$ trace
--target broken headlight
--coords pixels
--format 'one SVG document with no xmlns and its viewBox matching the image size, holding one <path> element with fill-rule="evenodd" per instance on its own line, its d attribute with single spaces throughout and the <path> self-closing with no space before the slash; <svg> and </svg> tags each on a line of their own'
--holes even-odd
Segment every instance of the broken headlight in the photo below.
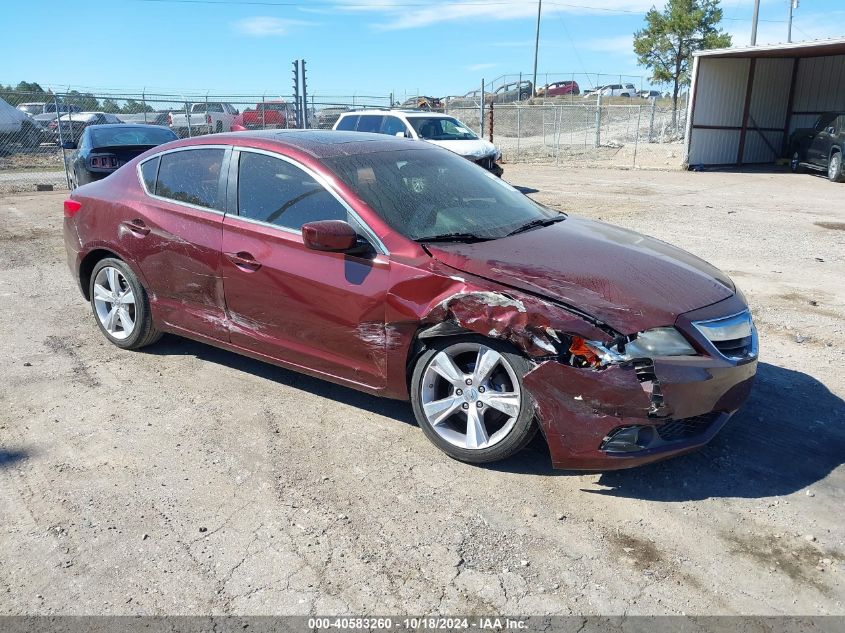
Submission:
<svg viewBox="0 0 845 633">
<path fill-rule="evenodd" d="M 639 333 L 632 340 L 626 341 L 618 340 L 606 345 L 599 341 L 586 341 L 587 345 L 592 349 L 604 364 L 625 362 L 637 359 L 670 356 L 677 356 L 696 355 L 697 353 L 679 331 L 672 327 L 660 327 Z"/>
</svg>

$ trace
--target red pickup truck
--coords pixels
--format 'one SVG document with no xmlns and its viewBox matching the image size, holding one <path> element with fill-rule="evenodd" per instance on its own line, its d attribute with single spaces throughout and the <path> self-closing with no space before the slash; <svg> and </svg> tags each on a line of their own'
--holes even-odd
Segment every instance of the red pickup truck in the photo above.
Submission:
<svg viewBox="0 0 845 633">
<path fill-rule="evenodd" d="M 292 125 L 295 118 L 292 105 L 283 100 L 269 101 L 256 104 L 256 108 L 251 108 L 244 110 L 242 117 L 243 121 L 242 124 L 246 129 L 264 129 L 287 128 L 289 119 Z"/>
</svg>

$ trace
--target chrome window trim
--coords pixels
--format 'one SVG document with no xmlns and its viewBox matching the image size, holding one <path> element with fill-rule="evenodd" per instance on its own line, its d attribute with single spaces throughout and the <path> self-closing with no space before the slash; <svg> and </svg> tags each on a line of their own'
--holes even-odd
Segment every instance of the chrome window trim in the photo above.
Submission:
<svg viewBox="0 0 845 633">
<path fill-rule="evenodd" d="M 340 195 L 326 178 L 309 167 L 289 157 L 274 151 L 235 145 L 232 149 L 240 153 L 248 152 L 261 154 L 282 160 L 300 169 L 310 176 L 341 204 L 355 221 L 380 254 L 389 256 L 390 252 L 371 228 Z M 300 236 L 302 231 L 242 216 L 238 214 L 233 216 L 245 221 L 255 224 L 269 227 Z"/>
<path fill-rule="evenodd" d="M 225 215 L 225 211 L 176 200 L 150 193 L 145 184 L 141 170 L 142 165 L 153 159 L 168 154 L 199 149 L 221 149 L 225 151 L 231 149 L 231 146 L 219 144 L 195 145 L 174 148 L 157 153 L 139 162 L 136 166 L 136 175 L 143 190 L 146 195 L 153 199 L 174 204 L 185 207 L 222 216 Z M 221 175 L 223 170 L 223 165 L 221 165 Z M 159 179 L 157 173 L 156 181 Z"/>
</svg>

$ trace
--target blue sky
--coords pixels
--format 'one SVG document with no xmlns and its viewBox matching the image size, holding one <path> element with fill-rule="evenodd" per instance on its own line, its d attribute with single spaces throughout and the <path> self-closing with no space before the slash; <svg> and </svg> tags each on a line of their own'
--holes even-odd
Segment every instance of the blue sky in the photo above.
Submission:
<svg viewBox="0 0 845 633">
<path fill-rule="evenodd" d="M 478 86 L 481 78 L 492 79 L 506 73 L 531 72 L 537 0 L 199 0 L 39 0 L 37 17 L 31 3 L 5 1 L 0 31 L 0 82 L 39 81 L 44 87 L 149 90 L 276 95 L 290 92 L 290 60 L 307 59 L 310 91 L 319 95 L 385 94 L 461 94 Z M 643 22 L 643 14 L 655 0 L 544 0 L 539 72 L 645 75 L 631 52 L 631 35 Z M 845 7 L 840 0 L 802 0 L 795 14 L 794 41 L 845 35 Z M 787 0 L 763 0 L 758 43 L 785 41 Z M 722 0 L 726 29 L 734 35 L 735 46 L 748 44 L 753 0 Z"/>
</svg>

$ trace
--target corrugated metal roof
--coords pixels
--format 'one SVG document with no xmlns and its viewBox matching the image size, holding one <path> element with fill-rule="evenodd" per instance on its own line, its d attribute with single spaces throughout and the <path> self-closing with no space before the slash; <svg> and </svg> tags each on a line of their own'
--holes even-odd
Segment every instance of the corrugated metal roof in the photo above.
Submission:
<svg viewBox="0 0 845 633">
<path fill-rule="evenodd" d="M 726 58 L 735 57 L 747 58 L 756 57 L 812 57 L 830 55 L 845 54 L 845 37 L 827 40 L 817 40 L 805 42 L 776 44 L 750 47 L 719 49 L 713 49 L 694 52 L 695 57 L 722 57 Z"/>
</svg>

